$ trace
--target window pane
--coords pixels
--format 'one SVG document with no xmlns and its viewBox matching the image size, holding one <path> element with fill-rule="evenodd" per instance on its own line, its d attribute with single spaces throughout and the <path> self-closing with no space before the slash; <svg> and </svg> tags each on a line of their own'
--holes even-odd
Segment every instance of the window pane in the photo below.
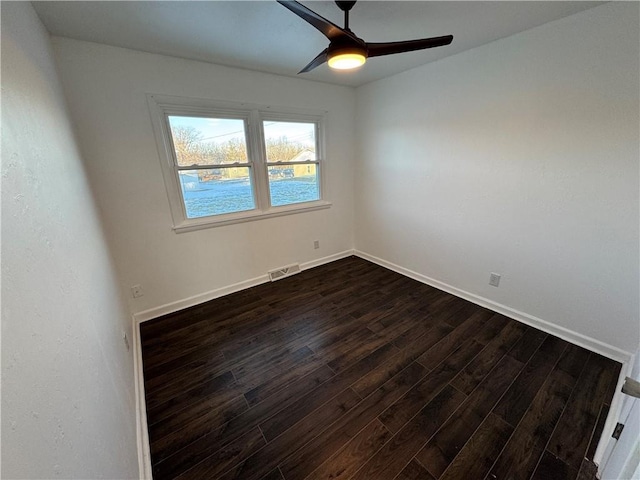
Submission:
<svg viewBox="0 0 640 480">
<path fill-rule="evenodd" d="M 244 119 L 233 119 L 202 117 L 168 116 L 178 166 L 207 165 L 241 163 L 247 163 L 247 152 Z"/>
<path fill-rule="evenodd" d="M 317 173 L 317 166 L 314 164 L 297 164 L 288 166 L 272 166 L 268 167 L 271 202 L 271 206 L 280 206 L 303 202 L 319 200 L 319 193 Z"/>
<path fill-rule="evenodd" d="M 268 162 L 280 162 L 297 161 L 316 160 L 316 149 L 315 124 L 311 123 L 277 122 L 275 121 L 264 121 L 263 124 L 265 139 L 267 159 Z"/>
<path fill-rule="evenodd" d="M 199 170 L 179 170 L 179 175 L 182 193 L 186 209 L 187 218 L 195 218 L 251 210 L 255 208 L 249 168 L 245 167 L 232 167 L 226 168 Z"/>
</svg>

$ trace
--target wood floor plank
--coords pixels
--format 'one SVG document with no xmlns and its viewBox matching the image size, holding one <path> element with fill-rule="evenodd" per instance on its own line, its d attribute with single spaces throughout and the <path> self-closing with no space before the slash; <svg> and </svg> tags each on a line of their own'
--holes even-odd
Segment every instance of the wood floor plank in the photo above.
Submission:
<svg viewBox="0 0 640 480">
<path fill-rule="evenodd" d="M 393 344 L 399 349 L 403 350 L 413 343 L 416 339 L 421 337 L 434 327 L 434 323 L 429 316 L 419 313 L 414 313 L 418 316 L 414 320 L 414 325 L 409 329 L 400 335 L 393 339 Z"/>
<path fill-rule="evenodd" d="M 266 442 L 258 428 L 254 428 L 243 436 L 232 442 L 208 457 L 185 472 L 175 477 L 174 472 L 166 472 L 166 476 L 154 472 L 154 480 L 161 480 L 164 478 L 177 478 L 181 480 L 199 478 L 199 479 L 210 478 L 215 478 L 239 462 L 242 461 L 264 446 Z"/>
<path fill-rule="evenodd" d="M 281 465 L 281 471 L 287 480 L 301 480 L 330 457 L 343 445 L 354 437 L 357 433 L 421 379 L 425 372 L 424 367 L 417 363 L 413 363 L 366 398 L 337 422 L 317 436 Z"/>
<path fill-rule="evenodd" d="M 437 343 L 451 332 L 454 328 L 446 324 L 439 324 L 420 337 L 400 351 L 389 360 L 359 378 L 352 386 L 357 393 L 364 398 L 374 391 L 387 381 L 414 361 L 432 346 Z"/>
<path fill-rule="evenodd" d="M 155 385 L 149 391 L 150 394 L 154 388 L 170 383 L 179 379 L 185 372 L 189 372 L 193 366 L 197 366 L 210 361 L 213 362 L 219 361 L 221 363 L 214 363 L 214 370 L 224 372 L 228 371 L 231 364 L 226 364 L 224 357 L 218 349 L 204 343 L 200 348 L 192 351 L 180 357 L 172 359 L 168 361 L 155 366 L 149 366 L 145 360 L 144 370 L 145 384 Z"/>
<path fill-rule="evenodd" d="M 413 303 L 406 303 L 402 307 L 388 313 L 385 316 L 366 326 L 380 337 L 392 342 L 416 325 L 418 318 L 416 313 L 412 312 L 413 307 Z"/>
<path fill-rule="evenodd" d="M 338 393 L 348 387 L 363 375 L 382 363 L 395 354 L 397 350 L 392 344 L 386 344 L 348 369 L 338 374 L 325 383 L 310 391 L 288 407 L 261 423 L 261 428 L 267 440 L 270 441 L 279 435 L 316 408 L 329 400 Z"/>
<path fill-rule="evenodd" d="M 224 480 L 258 480 L 269 472 L 284 459 L 296 453 L 304 445 L 321 431 L 341 418 L 358 404 L 359 398 L 352 390 L 347 389 L 298 422 L 295 429 L 290 429 L 269 443 L 263 448 L 251 456 L 224 475 L 219 477 Z M 280 470 L 287 479 L 285 470 L 280 466 Z"/>
<path fill-rule="evenodd" d="M 602 406 L 598 418 L 597 422 L 590 440 L 586 455 L 586 458 L 593 459 L 600 438 L 609 412 L 610 406 L 605 403 Z"/>
<path fill-rule="evenodd" d="M 179 331 L 183 328 L 189 328 L 199 322 L 211 322 L 215 321 L 215 312 L 220 312 L 224 315 L 229 314 L 231 310 L 241 304 L 246 308 L 246 306 L 260 305 L 262 299 L 255 289 L 248 289 L 233 294 L 173 313 L 164 316 L 153 320 L 142 323 L 140 329 L 143 346 L 164 341 L 174 333 Z"/>
<path fill-rule="evenodd" d="M 185 438 L 183 442 L 176 445 L 174 451 L 164 461 L 173 464 L 178 464 L 184 471 L 220 449 L 273 415 L 297 400 L 301 396 L 317 385 L 317 379 L 312 375 L 307 375 L 291 385 L 288 389 L 280 391 L 241 414 L 233 418 L 221 427 L 207 431 L 204 435 L 200 434 L 189 438 Z"/>
<path fill-rule="evenodd" d="M 242 393 L 242 392 L 230 371 L 223 374 L 196 385 L 185 391 L 177 390 L 169 392 L 164 392 L 163 396 L 147 398 L 147 415 L 150 420 L 151 425 L 158 422 L 175 415 L 182 410 L 198 402 L 207 400 L 212 408 L 217 408 Z"/>
<path fill-rule="evenodd" d="M 558 458 L 546 450 L 530 480 L 575 480 L 578 475 L 578 470 L 574 469 Z"/>
<path fill-rule="evenodd" d="M 315 332 L 334 323 L 342 314 L 332 305 L 326 305 L 322 303 L 315 303 L 312 309 L 298 314 L 291 321 L 284 318 L 292 312 L 281 312 L 279 316 L 282 322 L 275 324 L 265 332 L 258 332 L 254 334 L 241 337 L 232 342 L 225 342 L 222 348 L 222 353 L 225 359 L 239 364 L 245 358 L 277 348 L 277 346 L 287 346 L 293 341 L 306 334 L 310 331 Z"/>
<path fill-rule="evenodd" d="M 338 373 L 378 348 L 390 342 L 362 326 L 359 330 L 341 342 L 339 348 L 332 351 L 331 354 L 323 355 L 322 358 L 326 361 L 328 366 Z"/>
<path fill-rule="evenodd" d="M 152 395 L 179 382 L 184 382 L 185 377 L 194 383 L 200 382 L 205 378 L 218 375 L 230 370 L 230 364 L 226 362 L 224 357 L 221 352 L 212 352 L 208 355 L 191 361 L 177 370 L 169 371 L 165 370 L 160 374 L 145 381 L 145 390 L 148 394 Z"/>
<path fill-rule="evenodd" d="M 522 363 L 506 355 L 487 377 L 467 399 L 455 413 L 416 456 L 420 463 L 425 466 L 430 473 L 437 478 L 441 476 L 467 442 L 474 432 L 507 389 L 515 377 L 523 367 Z"/>
<path fill-rule="evenodd" d="M 455 376 L 470 361 L 482 350 L 483 346 L 471 339 L 462 345 L 443 362 L 420 381 L 401 398 L 383 412 L 380 416 L 380 420 L 391 432 L 396 433 L 419 411 L 437 395 Z"/>
<path fill-rule="evenodd" d="M 557 422 L 567 402 L 572 390 L 565 382 L 559 371 L 550 374 L 545 383 L 539 391 L 518 425 L 514 433 L 495 463 L 487 480 L 498 479 L 528 480 L 533 473 Z"/>
<path fill-rule="evenodd" d="M 461 343 L 467 340 L 471 333 L 480 330 L 485 331 L 487 336 L 492 335 L 491 339 L 500 331 L 507 320 L 500 316 L 492 316 L 487 312 L 483 311 L 479 311 L 469 317 L 449 334 L 417 359 L 417 361 L 430 370 L 434 368 L 460 346 Z M 479 343 L 485 345 L 484 338 L 478 339 Z M 487 343 L 490 340 L 486 339 Z"/>
<path fill-rule="evenodd" d="M 240 335 L 226 340 L 219 348 L 227 363 L 231 364 L 234 368 L 259 363 L 261 359 L 268 361 L 284 351 L 294 351 L 304 346 L 306 342 L 300 341 L 298 332 L 307 326 L 302 318 L 299 323 L 282 320 L 282 315 L 277 315 L 273 321 L 267 329 L 255 329 L 251 335 Z M 320 323 L 324 319 L 323 315 L 319 314 L 314 320 Z M 332 321 L 327 319 L 327 324 Z"/>
<path fill-rule="evenodd" d="M 245 412 L 249 407 L 243 397 L 239 395 L 218 408 L 212 408 L 208 402 L 201 402 L 182 410 L 177 414 L 162 421 L 149 426 L 150 450 L 154 464 L 169 456 L 177 450 L 191 443 L 194 439 L 220 428 L 232 419 Z"/>
<path fill-rule="evenodd" d="M 587 458 L 584 458 L 581 467 L 575 480 L 598 480 L 598 466 L 592 461 Z"/>
<path fill-rule="evenodd" d="M 430 310 L 435 319 L 449 324 L 457 328 L 461 324 L 472 314 L 480 310 L 485 310 L 468 301 L 451 295 L 445 305 L 434 305 L 433 309 Z"/>
<path fill-rule="evenodd" d="M 495 414 L 514 427 L 516 427 L 537 393 L 558 361 L 568 344 L 563 340 L 556 337 L 547 337 L 538 350 L 531 358 L 494 410 Z"/>
<path fill-rule="evenodd" d="M 336 322 L 328 326 L 328 328 L 314 332 L 316 334 L 307 339 L 306 344 L 318 355 L 323 357 L 331 352 L 335 349 L 340 347 L 345 338 L 347 338 L 354 333 L 360 331 L 364 332 L 364 326 L 357 320 L 347 315 L 342 317 Z"/>
<path fill-rule="evenodd" d="M 347 345 L 345 351 L 340 355 L 327 363 L 330 368 L 335 371 L 338 372 L 342 371 L 352 365 L 359 360 L 365 357 L 383 345 L 389 344 L 396 348 L 391 339 L 391 341 L 379 336 L 376 334 L 372 334 L 365 342 L 351 346 Z"/>
<path fill-rule="evenodd" d="M 219 325 L 206 324 L 206 327 L 197 332 L 183 332 L 184 336 L 171 337 L 171 341 L 166 341 L 150 347 L 143 347 L 143 352 L 145 359 L 145 368 L 161 365 L 182 357 L 204 346 L 220 345 L 226 341 L 230 341 L 244 334 L 245 330 L 263 327 L 267 324 L 278 321 L 277 315 L 268 313 L 272 310 L 267 306 L 260 305 L 257 312 L 248 311 L 238 316 L 231 315 Z M 249 324 L 242 324 L 247 320 Z"/>
<path fill-rule="evenodd" d="M 593 456 L 615 388 L 620 364 L 456 297 L 359 258 L 352 256 L 204 303 L 139 325 L 152 467 L 158 478 L 204 478 L 254 480 L 301 480 L 305 477 L 380 480 L 433 480 L 439 476 L 472 478 L 484 474 L 494 457 L 498 457 L 485 479 L 504 474 L 514 479 L 555 475 L 568 479 L 577 473 L 579 456 Z M 503 438 L 513 429 L 508 442 Z"/>
<path fill-rule="evenodd" d="M 333 455 L 309 475 L 304 480 L 326 480 L 349 479 L 361 466 L 365 462 L 382 447 L 391 436 L 390 432 L 375 418 L 355 436 L 346 443 L 344 447 Z"/>
<path fill-rule="evenodd" d="M 484 477 L 490 469 L 505 444 L 513 432 L 513 427 L 505 422 L 494 414 L 489 414 L 484 420 L 440 478 L 440 480 L 455 480 L 471 478 L 480 479 Z"/>
<path fill-rule="evenodd" d="M 608 363 L 604 358 L 592 352 L 587 361 L 585 368 L 577 383 L 581 385 L 581 389 L 574 390 L 550 440 L 547 449 L 552 455 L 559 458 L 577 472 L 585 455 L 590 442 L 592 432 L 596 424 L 601 407 L 607 394 L 606 389 L 610 384 L 614 372 L 607 368 Z"/>
<path fill-rule="evenodd" d="M 414 459 L 410 462 L 394 480 L 435 480 L 435 478 L 429 474 L 427 470 Z M 371 480 L 387 480 L 384 478 L 380 478 L 372 477 Z"/>
<path fill-rule="evenodd" d="M 589 357 L 589 351 L 581 347 L 570 344 L 562 355 L 558 363 L 557 369 L 561 372 L 565 372 L 567 384 L 573 386 L 577 381 L 584 369 Z"/>
<path fill-rule="evenodd" d="M 388 442 L 353 476 L 351 480 L 391 479 L 398 475 L 427 441 L 453 413 L 466 397 L 460 392 L 450 386 L 446 386 L 437 396 L 421 409 L 419 413 L 415 416 Z"/>
<path fill-rule="evenodd" d="M 482 351 L 469 362 L 466 367 L 463 367 L 451 382 L 454 387 L 468 395 L 473 391 L 482 380 L 493 368 L 497 363 L 513 346 L 522 336 L 525 330 L 524 326 L 514 321 L 510 321 L 494 339 L 490 341 Z"/>
<path fill-rule="evenodd" d="M 166 373 L 179 368 L 183 368 L 187 364 L 220 353 L 224 346 L 245 335 L 241 329 L 233 333 L 231 327 L 225 327 L 222 332 L 215 331 L 209 334 L 197 335 L 198 341 L 190 348 L 183 348 L 169 341 L 165 342 L 170 345 L 165 351 L 153 358 L 147 357 L 143 351 L 144 363 L 144 374 L 146 379 L 152 379 L 159 375 Z M 266 328 L 270 325 L 276 329 L 279 324 L 279 318 L 273 314 L 271 317 L 263 317 L 257 316 L 256 324 Z M 282 348 L 277 345 L 272 348 Z M 249 331 L 255 332 L 254 328 Z"/>
<path fill-rule="evenodd" d="M 275 393 L 297 381 L 300 378 L 309 374 L 314 374 L 317 379 L 315 384 L 320 385 L 333 376 L 334 372 L 320 360 L 314 357 L 309 357 L 306 361 L 299 364 L 287 371 L 273 378 L 271 378 L 245 393 L 245 397 L 249 405 L 253 406 L 268 398 Z"/>
<path fill-rule="evenodd" d="M 507 353 L 514 358 L 526 364 L 529 360 L 549 335 L 539 330 L 529 327 L 528 327 L 527 331 L 514 347 Z"/>
<path fill-rule="evenodd" d="M 220 308 L 214 309 L 213 305 L 204 305 L 197 316 L 191 315 L 192 322 L 188 323 L 184 322 L 179 328 L 168 329 L 144 341 L 143 346 L 146 355 L 152 356 L 160 352 L 166 347 L 172 345 L 166 345 L 166 340 L 171 337 L 172 343 L 179 343 L 192 340 L 195 334 L 202 335 L 209 334 L 218 329 L 225 326 L 229 322 L 231 318 L 237 318 L 241 323 L 243 319 L 252 321 L 257 317 L 267 314 L 272 309 L 258 296 L 254 296 L 248 304 L 230 306 L 226 308 Z M 247 305 L 253 311 L 254 315 L 248 315 Z M 229 334 L 232 332 L 225 332 Z"/>
<path fill-rule="evenodd" d="M 239 387 L 245 392 L 252 390 L 268 381 L 285 376 L 284 382 L 294 368 L 307 366 L 306 370 L 313 370 L 323 364 L 308 347 L 305 346 L 294 351 L 283 352 L 277 355 L 270 361 L 248 367 L 244 366 L 237 369 L 232 369 L 233 374 Z"/>
<path fill-rule="evenodd" d="M 284 478 L 278 468 L 277 468 L 273 470 L 268 474 L 260 479 L 261 480 L 284 480 Z"/>
</svg>

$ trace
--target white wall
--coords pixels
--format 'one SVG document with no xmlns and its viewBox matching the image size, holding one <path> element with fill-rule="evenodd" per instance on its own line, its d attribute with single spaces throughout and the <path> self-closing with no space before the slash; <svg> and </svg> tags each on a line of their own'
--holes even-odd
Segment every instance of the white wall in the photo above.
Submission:
<svg viewBox="0 0 640 480">
<path fill-rule="evenodd" d="M 629 352 L 636 350 L 639 334 L 639 65 L 638 2 L 607 4 L 357 89 L 358 151 L 356 186 L 356 248 L 419 274 Z M 503 274 L 499 289 L 488 286 L 489 272 Z"/>
<path fill-rule="evenodd" d="M 123 287 L 142 284 L 144 297 L 129 300 L 132 311 L 136 313 L 263 275 L 270 269 L 296 262 L 303 263 L 351 249 L 353 242 L 353 216 L 352 173 L 355 97 L 353 89 L 95 44 L 62 38 L 53 38 L 57 62 L 86 163 L 114 250 Z M 325 166 L 327 199 L 334 203 L 330 209 L 178 234 L 171 231 L 172 222 L 145 95 L 149 93 L 251 103 L 305 109 L 327 110 L 327 160 Z M 313 240 L 320 240 L 320 250 L 313 250 Z"/>
<path fill-rule="evenodd" d="M 130 319 L 120 298 L 113 269 L 77 148 L 56 73 L 48 35 L 28 2 L 2 2 L 2 373 L 2 478 L 131 478 L 138 477 L 132 357 L 123 344 L 122 331 L 130 329 Z"/>
</svg>

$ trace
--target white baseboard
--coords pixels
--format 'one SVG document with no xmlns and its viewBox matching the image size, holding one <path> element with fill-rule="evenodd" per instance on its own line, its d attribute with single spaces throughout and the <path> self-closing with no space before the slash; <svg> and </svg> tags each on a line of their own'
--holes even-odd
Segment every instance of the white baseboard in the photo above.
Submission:
<svg viewBox="0 0 640 480">
<path fill-rule="evenodd" d="M 605 447 L 604 442 L 612 433 L 619 414 L 622 402 L 620 388 L 625 376 L 630 374 L 633 356 L 632 354 L 600 341 L 546 321 L 539 318 L 460 289 L 361 251 L 355 250 L 348 250 L 301 264 L 301 270 L 305 270 L 350 256 L 355 255 L 425 284 L 429 285 L 543 331 L 622 363 L 620 377 L 598 448 L 593 459 L 598 463 Z M 226 295 L 270 281 L 267 274 L 257 277 L 140 312 L 133 315 L 134 357 L 136 388 L 136 407 L 138 435 L 138 454 L 141 478 L 151 480 L 152 476 L 146 414 L 142 357 L 139 329 L 142 322 L 208 301 Z"/>
<path fill-rule="evenodd" d="M 266 274 L 248 280 L 195 295 L 136 313 L 133 315 L 135 320 L 138 324 L 159 317 L 201 304 L 214 299 L 220 297 L 259 285 L 269 281 L 269 276 Z"/>
<path fill-rule="evenodd" d="M 449 293 L 528 325 L 568 341 L 589 350 L 624 364 L 629 364 L 633 354 L 587 336 L 501 304 L 475 294 L 465 291 L 377 257 L 355 249 L 355 255 L 418 281 Z"/>
<path fill-rule="evenodd" d="M 152 480 L 152 471 L 146 411 L 142 353 L 140 333 L 140 323 L 229 294 L 270 281 L 267 274 L 261 276 L 180 300 L 140 312 L 132 315 L 133 330 L 133 340 L 134 370 L 136 405 L 137 440 L 139 471 L 140 478 L 144 480 Z M 301 270 L 305 270 L 328 263 L 353 255 L 354 250 L 348 250 L 300 264 Z"/>
<path fill-rule="evenodd" d="M 152 471 L 146 411 L 145 392 L 143 371 L 142 352 L 140 336 L 140 325 L 133 315 L 132 317 L 133 347 L 136 412 L 137 444 L 138 454 L 139 476 L 140 480 L 152 480 Z"/>
<path fill-rule="evenodd" d="M 305 270 L 316 267 L 322 265 L 344 258 L 354 255 L 355 251 L 353 249 L 349 250 L 346 250 L 342 252 L 307 262 L 300 265 L 301 270 Z"/>
<path fill-rule="evenodd" d="M 597 449 L 594 455 L 594 463 L 600 464 L 605 451 L 620 415 L 623 401 L 623 396 L 621 389 L 625 377 L 631 375 L 634 355 L 631 353 L 584 335 L 546 321 L 534 316 L 460 289 L 361 251 L 355 250 L 354 254 L 359 257 L 372 262 L 423 283 L 447 292 L 481 306 L 538 329 L 594 352 L 622 363 L 619 378 Z"/>
<path fill-rule="evenodd" d="M 260 276 L 230 285 L 199 294 L 183 299 L 139 312 L 134 314 L 135 322 L 140 323 L 187 308 L 230 294 L 262 284 L 269 281 L 269 275 L 265 274 Z M 342 252 L 303 263 L 300 266 L 301 270 L 305 270 L 341 259 L 354 254 L 354 250 L 347 250 Z"/>
</svg>

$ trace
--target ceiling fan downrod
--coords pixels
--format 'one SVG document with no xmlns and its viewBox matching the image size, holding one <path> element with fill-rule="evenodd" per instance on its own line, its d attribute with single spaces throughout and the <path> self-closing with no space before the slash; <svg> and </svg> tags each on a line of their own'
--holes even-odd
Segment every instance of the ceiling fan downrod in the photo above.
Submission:
<svg viewBox="0 0 640 480">
<path fill-rule="evenodd" d="M 336 1 L 335 2 L 340 9 L 344 12 L 344 29 L 350 32 L 349 23 L 349 11 L 352 9 L 356 2 L 355 0 L 351 1 Z"/>
<path fill-rule="evenodd" d="M 298 73 L 306 73 L 327 62 L 329 67 L 338 70 L 351 70 L 364 64 L 367 58 L 408 52 L 449 45 L 453 39 L 452 35 L 403 41 L 375 43 L 366 42 L 354 34 L 349 27 L 349 12 L 357 1 L 334 1 L 344 13 L 345 26 L 342 28 L 295 0 L 275 0 L 318 30 L 329 40 L 329 45 Z"/>
</svg>

